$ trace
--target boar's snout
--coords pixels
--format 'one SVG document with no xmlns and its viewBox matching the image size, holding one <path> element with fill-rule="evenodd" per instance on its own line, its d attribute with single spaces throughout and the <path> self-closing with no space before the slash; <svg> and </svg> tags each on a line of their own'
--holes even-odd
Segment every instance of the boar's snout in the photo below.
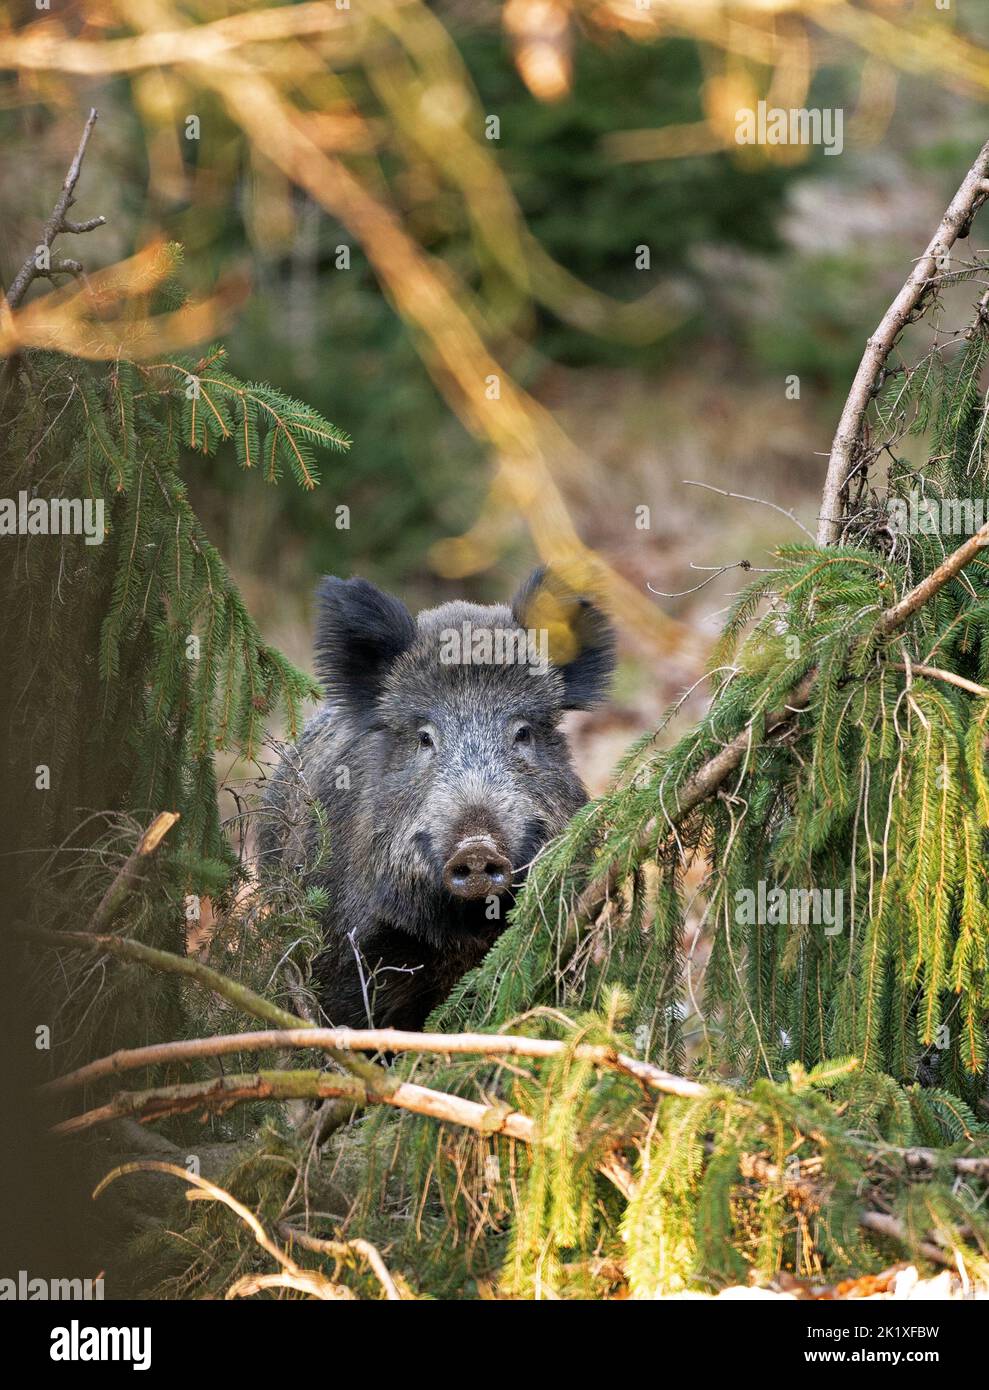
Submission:
<svg viewBox="0 0 989 1390">
<path fill-rule="evenodd" d="M 513 869 L 511 863 L 489 835 L 471 835 L 460 840 L 443 869 L 443 882 L 450 893 L 461 899 L 468 900 L 503 894 L 511 885 Z"/>
</svg>

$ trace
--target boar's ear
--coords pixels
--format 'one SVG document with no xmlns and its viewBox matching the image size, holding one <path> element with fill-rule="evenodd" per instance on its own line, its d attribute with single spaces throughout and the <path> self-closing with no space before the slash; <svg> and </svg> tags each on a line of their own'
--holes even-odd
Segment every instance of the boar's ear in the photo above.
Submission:
<svg viewBox="0 0 989 1390">
<path fill-rule="evenodd" d="M 550 659 L 560 672 L 564 685 L 563 709 L 588 709 L 606 697 L 615 662 L 615 635 L 611 622 L 600 608 L 574 591 L 551 571 L 541 567 L 533 572 L 512 601 L 512 613 L 522 628 L 547 631 Z"/>
<path fill-rule="evenodd" d="M 327 697 L 345 704 L 356 713 L 368 714 L 380 692 L 382 683 L 392 662 L 413 643 L 416 633 L 415 623 L 410 613 L 400 601 L 384 593 L 366 580 L 355 578 L 345 581 L 332 576 L 322 580 L 317 590 L 318 607 L 315 637 L 315 667 Z"/>
</svg>

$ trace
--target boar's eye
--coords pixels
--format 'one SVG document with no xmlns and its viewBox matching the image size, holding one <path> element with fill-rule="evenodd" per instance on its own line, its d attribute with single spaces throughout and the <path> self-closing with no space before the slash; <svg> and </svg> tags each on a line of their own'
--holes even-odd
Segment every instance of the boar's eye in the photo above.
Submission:
<svg viewBox="0 0 989 1390">
<path fill-rule="evenodd" d="M 514 743 L 517 745 L 530 745 L 532 742 L 532 728 L 528 725 L 524 724 L 519 726 L 514 735 Z"/>
<path fill-rule="evenodd" d="M 427 729 L 419 729 L 417 734 L 419 747 L 423 749 L 432 749 L 436 746 L 432 733 Z"/>
</svg>

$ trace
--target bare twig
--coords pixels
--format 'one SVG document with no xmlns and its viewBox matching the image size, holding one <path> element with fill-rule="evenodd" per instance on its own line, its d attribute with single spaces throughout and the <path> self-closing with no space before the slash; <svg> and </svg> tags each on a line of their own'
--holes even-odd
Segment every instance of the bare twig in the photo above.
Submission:
<svg viewBox="0 0 989 1390">
<path fill-rule="evenodd" d="M 914 662 L 908 666 L 905 662 L 891 663 L 895 669 L 943 681 L 967 692 L 983 698 L 989 698 L 989 687 L 970 680 L 945 669 Z"/>
<path fill-rule="evenodd" d="M 684 480 L 684 485 L 695 486 L 715 492 L 729 499 L 749 502 L 765 506 L 776 511 L 790 520 L 813 541 L 813 535 L 803 523 L 797 518 L 792 509 L 786 509 L 766 499 L 754 496 L 738 494 L 698 480 Z"/>
<path fill-rule="evenodd" d="M 987 140 L 951 202 L 924 254 L 918 259 L 905 283 L 886 312 L 868 343 L 854 378 L 833 440 L 824 488 L 817 537 L 820 545 L 835 544 L 841 529 L 844 490 L 855 464 L 867 410 L 882 369 L 901 332 L 918 314 L 935 282 L 935 275 L 940 263 L 958 238 L 966 235 L 976 212 L 989 195 L 989 144 Z"/>
<path fill-rule="evenodd" d="M 74 202 L 74 191 L 80 175 L 82 163 L 93 127 L 99 114 L 94 107 L 89 113 L 78 147 L 64 179 L 62 189 L 52 212 L 44 226 L 39 246 L 49 252 L 56 237 L 62 233 L 78 234 L 88 232 L 105 223 L 106 219 L 102 215 L 79 222 L 68 221 L 65 215 Z M 51 264 L 47 270 L 37 264 L 38 253 L 37 249 L 25 261 L 12 283 L 6 297 L 8 306 L 13 310 L 18 307 L 31 283 L 36 278 L 62 272 L 77 274 L 82 273 L 82 265 L 77 261 L 65 260 Z"/>
<path fill-rule="evenodd" d="M 714 572 L 707 578 L 695 586 L 682 591 L 669 592 L 656 590 L 652 584 L 647 582 L 646 586 L 649 591 L 657 596 L 667 598 L 679 598 L 694 594 L 704 588 L 725 573 L 734 568 L 740 568 L 748 572 L 752 568 L 750 562 L 743 560 L 720 566 L 711 567 Z M 707 568 L 692 564 L 691 569 Z"/>
<path fill-rule="evenodd" d="M 349 1051 L 392 1053 L 412 1052 L 451 1055 L 513 1056 L 539 1059 L 560 1056 L 568 1050 L 567 1042 L 514 1035 L 419 1033 L 388 1029 L 341 1029 L 298 1027 L 290 1029 L 252 1032 L 150 1045 L 142 1048 L 120 1050 L 41 1086 L 42 1094 L 62 1094 L 108 1076 L 153 1065 L 162 1065 L 243 1051 L 247 1052 L 284 1048 L 315 1048 L 332 1052 Z M 646 1062 L 605 1046 L 587 1044 L 572 1049 L 575 1058 L 624 1073 L 655 1091 L 691 1098 L 703 1097 L 708 1091 L 702 1084 L 674 1075 Z"/>
<path fill-rule="evenodd" d="M 301 1030 L 311 1027 L 307 1022 L 201 962 L 192 958 L 156 949 L 130 939 L 109 934 L 97 935 L 85 932 L 58 932 L 16 923 L 10 929 L 17 935 L 65 949 L 74 948 L 107 953 L 132 960 L 158 970 L 182 975 L 206 987 L 244 1012 L 279 1028 Z M 329 1055 L 341 1066 L 369 1085 L 379 1085 L 388 1075 L 381 1067 L 345 1052 L 332 1051 Z"/>
</svg>

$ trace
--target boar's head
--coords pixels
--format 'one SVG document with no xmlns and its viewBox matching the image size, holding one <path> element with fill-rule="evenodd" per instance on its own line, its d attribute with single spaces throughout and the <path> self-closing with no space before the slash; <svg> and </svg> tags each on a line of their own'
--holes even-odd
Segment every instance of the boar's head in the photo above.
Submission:
<svg viewBox="0 0 989 1390">
<path fill-rule="evenodd" d="M 440 946 L 456 930 L 479 930 L 502 919 L 534 856 L 587 799 L 558 726 L 564 711 L 588 708 L 605 697 L 614 661 L 614 631 L 601 610 L 545 571 L 537 570 L 509 605 L 484 606 L 454 601 L 412 617 L 403 604 L 362 579 L 322 581 L 316 639 L 316 660 L 343 761 L 353 773 L 328 801 L 335 883 L 346 899 L 350 920 L 373 919 Z"/>
</svg>

